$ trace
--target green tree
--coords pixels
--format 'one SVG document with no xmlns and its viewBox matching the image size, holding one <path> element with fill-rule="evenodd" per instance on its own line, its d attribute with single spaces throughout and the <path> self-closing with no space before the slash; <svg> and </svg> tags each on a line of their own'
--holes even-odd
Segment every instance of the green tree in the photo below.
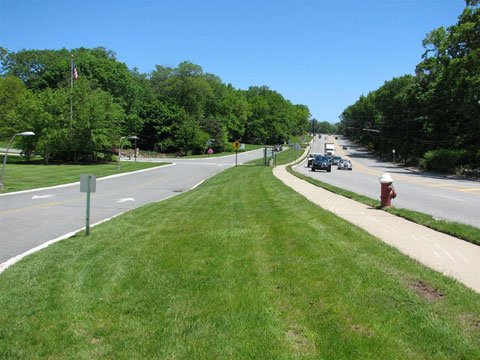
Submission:
<svg viewBox="0 0 480 360">
<path fill-rule="evenodd" d="M 0 133 L 2 137 L 7 138 L 17 131 L 22 131 L 16 126 L 18 119 L 18 110 L 22 107 L 24 102 L 25 102 L 27 90 L 21 80 L 17 77 L 9 75 L 4 78 L 0 78 Z"/>
<path fill-rule="evenodd" d="M 181 121 L 176 127 L 174 131 L 174 139 L 178 147 L 182 154 L 187 155 L 189 151 L 191 151 L 198 154 L 203 152 L 205 145 L 209 139 L 209 135 L 204 131 L 201 128 L 196 120 L 192 116 L 188 114 L 183 114 Z"/>
</svg>

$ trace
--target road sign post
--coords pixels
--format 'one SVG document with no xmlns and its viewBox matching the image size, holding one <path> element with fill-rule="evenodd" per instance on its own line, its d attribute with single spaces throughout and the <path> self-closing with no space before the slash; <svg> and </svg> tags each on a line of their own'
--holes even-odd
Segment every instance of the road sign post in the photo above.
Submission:
<svg viewBox="0 0 480 360">
<path fill-rule="evenodd" d="M 89 236 L 90 230 L 90 193 L 96 191 L 96 176 L 89 174 L 82 174 L 80 180 L 80 192 L 86 192 L 86 217 L 85 236 Z"/>
<path fill-rule="evenodd" d="M 239 140 L 236 140 L 232 145 L 235 150 L 235 167 L 237 167 L 238 161 L 237 162 L 238 156 L 238 150 L 241 144 Z"/>
</svg>

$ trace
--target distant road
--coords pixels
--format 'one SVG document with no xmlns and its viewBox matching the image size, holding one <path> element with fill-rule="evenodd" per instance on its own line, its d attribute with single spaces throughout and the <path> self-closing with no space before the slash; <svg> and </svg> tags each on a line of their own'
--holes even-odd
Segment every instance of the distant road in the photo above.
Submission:
<svg viewBox="0 0 480 360">
<path fill-rule="evenodd" d="M 472 225 L 480 228 L 480 182 L 455 178 L 442 175 L 419 172 L 376 159 L 362 148 L 340 137 L 337 141 L 333 136 L 329 136 L 327 142 L 336 142 L 336 154 L 351 159 L 353 166 L 353 171 L 337 170 L 335 165 L 331 173 L 321 172 L 310 172 L 305 162 L 296 168 L 297 171 L 330 184 L 379 200 L 380 192 L 380 185 L 378 179 L 385 170 L 394 178 L 394 185 L 398 195 L 393 201 L 393 206 L 419 211 L 438 218 Z M 312 152 L 323 153 L 325 137 L 323 134 L 321 139 L 316 138 L 313 143 Z M 343 145 L 347 146 L 347 150 L 342 150 Z"/>
<path fill-rule="evenodd" d="M 17 155 L 21 154 L 22 150 L 16 149 L 14 149 L 10 148 L 8 154 L 9 155 Z M 0 148 L 0 152 L 1 154 L 5 154 L 7 150 L 6 148 Z"/>
<path fill-rule="evenodd" d="M 9 259 L 48 241 L 77 230 L 85 226 L 85 212 L 86 194 L 80 193 L 78 183 L 65 186 L 29 192 L 11 193 L 0 196 L 0 264 Z M 98 179 L 96 192 L 91 194 L 91 224 L 95 223 L 152 202 L 156 202 L 187 191 L 204 180 L 226 169 L 235 165 L 235 154 L 230 156 L 194 159 L 160 159 L 148 161 L 171 161 L 174 165 L 160 167 L 103 179 Z M 238 164 L 261 157 L 263 153 L 263 149 L 238 154 Z"/>
</svg>

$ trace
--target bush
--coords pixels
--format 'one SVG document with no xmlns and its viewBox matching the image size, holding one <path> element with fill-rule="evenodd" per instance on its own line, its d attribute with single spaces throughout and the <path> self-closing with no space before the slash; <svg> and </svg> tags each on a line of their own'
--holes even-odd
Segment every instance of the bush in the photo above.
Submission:
<svg viewBox="0 0 480 360">
<path fill-rule="evenodd" d="M 456 169 L 460 167 L 475 168 L 480 164 L 480 150 L 454 149 L 438 149 L 436 150 L 432 150 L 425 153 L 420 163 L 421 168 L 425 170 L 431 170 L 450 173 L 454 173 Z"/>
</svg>

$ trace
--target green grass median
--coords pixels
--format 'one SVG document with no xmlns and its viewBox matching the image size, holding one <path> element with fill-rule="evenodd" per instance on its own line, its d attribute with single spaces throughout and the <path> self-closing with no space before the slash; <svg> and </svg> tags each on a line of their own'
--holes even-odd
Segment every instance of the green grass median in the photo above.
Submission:
<svg viewBox="0 0 480 360">
<path fill-rule="evenodd" d="M 10 163 L 10 158 L 8 163 L 7 163 L 4 176 L 4 182 L 5 186 L 4 190 L 0 190 L 0 194 L 30 189 L 46 187 L 80 181 L 80 174 L 94 174 L 97 178 L 122 173 L 129 172 L 163 165 L 167 164 L 165 163 L 122 162 L 120 170 L 117 170 L 117 163 L 89 165 L 54 165 L 30 164 L 14 159 Z"/>
<path fill-rule="evenodd" d="M 224 171 L 188 193 L 134 210 L 92 229 L 90 238 L 79 235 L 56 244 L 23 260 L 0 275 L 0 358 L 90 359 L 95 358 L 246 359 L 480 359 L 480 295 L 405 256 L 358 228 L 312 204 L 276 179 L 268 167 L 242 166 Z"/>
</svg>

